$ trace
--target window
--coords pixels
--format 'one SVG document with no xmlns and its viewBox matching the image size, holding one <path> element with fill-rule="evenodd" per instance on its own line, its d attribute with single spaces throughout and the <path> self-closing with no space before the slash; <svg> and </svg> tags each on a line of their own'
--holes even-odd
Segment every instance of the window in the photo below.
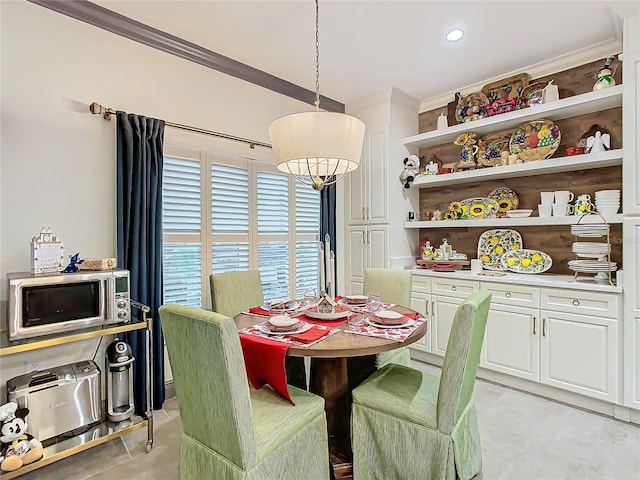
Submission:
<svg viewBox="0 0 640 480">
<path fill-rule="evenodd" d="M 255 269 L 260 271 L 265 299 L 301 297 L 306 290 L 318 287 L 318 253 L 320 202 L 319 194 L 308 186 L 296 183 L 291 176 L 279 172 L 270 163 L 200 150 L 177 147 L 165 147 L 163 186 L 163 241 L 164 303 L 177 303 L 210 308 L 209 273 Z"/>
</svg>

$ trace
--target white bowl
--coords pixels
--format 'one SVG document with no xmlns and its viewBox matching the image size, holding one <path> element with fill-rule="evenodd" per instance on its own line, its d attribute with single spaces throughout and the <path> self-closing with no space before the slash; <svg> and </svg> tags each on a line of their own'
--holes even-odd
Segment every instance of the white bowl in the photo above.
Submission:
<svg viewBox="0 0 640 480">
<path fill-rule="evenodd" d="M 507 216 L 511 218 L 521 218 L 528 217 L 532 214 L 532 210 L 530 209 L 517 209 L 513 210 L 508 210 L 506 213 Z"/>
</svg>

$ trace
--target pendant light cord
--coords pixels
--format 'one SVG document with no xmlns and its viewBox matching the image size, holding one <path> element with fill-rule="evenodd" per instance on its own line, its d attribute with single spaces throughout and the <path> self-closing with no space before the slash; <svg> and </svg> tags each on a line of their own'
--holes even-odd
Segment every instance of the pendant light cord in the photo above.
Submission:
<svg viewBox="0 0 640 480">
<path fill-rule="evenodd" d="M 315 0 L 316 10 L 316 41 L 315 45 L 316 51 L 316 92 L 315 90 L 316 96 L 315 101 L 316 111 L 319 111 L 319 106 L 320 102 L 319 95 L 319 0 Z"/>
</svg>

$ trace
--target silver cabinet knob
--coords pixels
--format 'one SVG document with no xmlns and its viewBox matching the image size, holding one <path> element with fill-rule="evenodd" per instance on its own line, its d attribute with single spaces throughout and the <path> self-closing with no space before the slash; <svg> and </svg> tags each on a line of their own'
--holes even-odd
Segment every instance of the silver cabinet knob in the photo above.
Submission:
<svg viewBox="0 0 640 480">
<path fill-rule="evenodd" d="M 452 291 L 456 291 L 457 289 L 457 288 L 455 285 L 451 287 Z"/>
<path fill-rule="evenodd" d="M 578 299 L 574 299 L 572 303 L 573 303 L 574 306 L 578 306 L 580 305 L 580 301 Z"/>
<path fill-rule="evenodd" d="M 505 298 L 511 298 L 512 296 L 511 292 L 506 292 L 505 296 L 507 297 Z"/>
</svg>

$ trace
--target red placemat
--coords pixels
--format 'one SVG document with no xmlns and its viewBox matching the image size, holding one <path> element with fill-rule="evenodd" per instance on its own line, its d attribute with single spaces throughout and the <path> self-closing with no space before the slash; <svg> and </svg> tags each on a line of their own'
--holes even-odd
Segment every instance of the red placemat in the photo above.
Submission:
<svg viewBox="0 0 640 480">
<path fill-rule="evenodd" d="M 265 310 L 260 307 L 253 307 L 248 310 L 249 313 L 254 315 L 265 316 L 270 316 L 270 312 L 267 310 Z"/>
<path fill-rule="evenodd" d="M 278 393 L 295 405 L 291 399 L 287 387 L 287 383 L 285 367 L 285 357 L 290 344 L 251 335 L 240 334 L 240 339 L 248 378 L 254 388 L 259 389 L 268 384 Z"/>
</svg>

